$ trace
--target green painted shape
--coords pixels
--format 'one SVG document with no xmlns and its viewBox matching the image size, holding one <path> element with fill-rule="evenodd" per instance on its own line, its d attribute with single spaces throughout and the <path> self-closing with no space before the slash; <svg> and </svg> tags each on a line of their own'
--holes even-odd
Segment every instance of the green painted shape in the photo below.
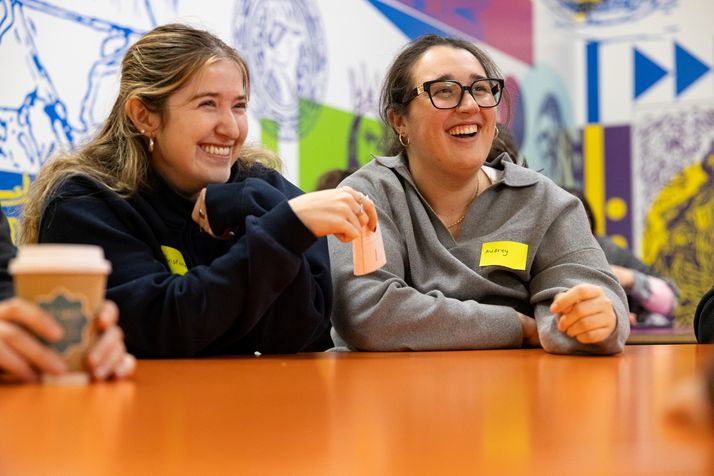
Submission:
<svg viewBox="0 0 714 476">
<path fill-rule="evenodd" d="M 278 136 L 279 126 L 277 122 L 272 120 L 264 118 L 260 120 L 261 130 L 261 141 L 263 147 L 272 151 L 279 154 L 278 147 Z"/>
<path fill-rule="evenodd" d="M 306 191 L 314 190 L 320 175 L 326 171 L 337 168 L 342 169 L 347 168 L 350 164 L 351 155 L 360 167 L 372 159 L 372 154 L 378 155 L 382 153 L 381 143 L 383 131 L 380 121 L 355 114 L 328 106 L 321 105 L 319 118 L 301 138 L 299 146 L 299 187 Z M 314 110 L 315 103 L 301 98 L 300 111 Z"/>
</svg>

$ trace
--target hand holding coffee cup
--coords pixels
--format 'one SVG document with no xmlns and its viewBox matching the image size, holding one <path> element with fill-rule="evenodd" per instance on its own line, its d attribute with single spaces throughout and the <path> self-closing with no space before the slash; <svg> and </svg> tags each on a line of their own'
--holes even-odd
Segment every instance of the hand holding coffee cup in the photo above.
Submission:
<svg viewBox="0 0 714 476">
<path fill-rule="evenodd" d="M 10 262 L 9 270 L 13 277 L 16 296 L 33 302 L 61 326 L 60 337 L 48 335 L 55 340 L 48 340 L 47 345 L 63 358 L 67 372 L 59 375 L 60 383 L 83 383 L 89 380 L 88 370 L 99 361 L 103 363 L 101 373 L 109 373 L 106 352 L 102 347 L 110 347 L 115 350 L 117 337 L 121 346 L 121 359 L 126 356 L 121 339 L 121 332 L 117 327 L 113 332 L 120 334 L 101 339 L 111 342 L 89 352 L 96 339 L 98 326 L 94 319 L 100 312 L 107 313 L 104 297 L 107 276 L 111 268 L 110 263 L 104 259 L 102 249 L 96 246 L 80 245 L 29 245 L 19 248 L 17 257 Z M 112 331 L 111 319 L 105 316 L 100 323 L 99 327 Z M 52 373 L 45 373 L 43 379 L 53 381 Z M 115 308 L 112 320 L 116 320 Z"/>
</svg>

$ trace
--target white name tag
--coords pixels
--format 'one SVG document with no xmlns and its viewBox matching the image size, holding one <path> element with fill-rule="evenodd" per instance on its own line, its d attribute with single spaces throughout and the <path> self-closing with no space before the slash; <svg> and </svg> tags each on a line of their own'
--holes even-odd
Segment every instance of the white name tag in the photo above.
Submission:
<svg viewBox="0 0 714 476">
<path fill-rule="evenodd" d="M 358 276 L 370 273 L 382 267 L 386 262 L 386 258 L 383 241 L 379 224 L 374 232 L 364 229 L 359 237 L 352 241 L 353 251 L 353 255 L 354 275 Z"/>
</svg>

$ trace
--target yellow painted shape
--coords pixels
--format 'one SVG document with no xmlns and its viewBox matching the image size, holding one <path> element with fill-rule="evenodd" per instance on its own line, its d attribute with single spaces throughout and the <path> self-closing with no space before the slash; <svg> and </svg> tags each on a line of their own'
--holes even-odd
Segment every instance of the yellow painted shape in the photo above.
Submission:
<svg viewBox="0 0 714 476">
<path fill-rule="evenodd" d="M 627 203 L 623 199 L 619 197 L 613 197 L 608 200 L 606 206 L 606 210 L 607 216 L 610 220 L 615 221 L 619 221 L 623 219 L 627 215 L 628 209 Z"/>
<path fill-rule="evenodd" d="M 678 305 L 674 312 L 677 322 L 683 324 L 691 323 L 701 296 L 711 288 L 714 274 L 714 187 L 714 155 L 709 155 L 702 160 L 687 167 L 674 176 L 670 180 L 659 192 L 647 213 L 642 243 L 642 253 L 643 261 L 652 265 L 655 271 L 673 280 L 679 289 Z"/>
<path fill-rule="evenodd" d="M 593 212 L 596 224 L 595 234 L 605 234 L 604 217 L 605 191 L 604 139 L 604 131 L 602 126 L 598 125 L 587 125 L 584 129 L 584 144 L 583 148 L 584 156 L 584 193 Z"/>
<path fill-rule="evenodd" d="M 617 234 L 610 236 L 610 239 L 621 248 L 626 249 L 628 248 L 628 241 L 624 236 Z"/>
</svg>

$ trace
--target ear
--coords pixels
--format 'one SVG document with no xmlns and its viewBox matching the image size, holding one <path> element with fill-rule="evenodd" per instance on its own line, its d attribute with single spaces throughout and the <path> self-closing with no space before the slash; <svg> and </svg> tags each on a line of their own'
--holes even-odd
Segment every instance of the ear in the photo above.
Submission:
<svg viewBox="0 0 714 476">
<path fill-rule="evenodd" d="M 159 114 L 148 109 L 144 103 L 137 97 L 135 96 L 129 98 L 125 104 L 125 112 L 136 128 L 149 136 L 153 137 L 160 124 Z"/>
<path fill-rule="evenodd" d="M 390 123 L 396 134 L 406 134 L 406 122 L 403 115 L 396 114 L 393 109 L 388 111 L 387 117 Z"/>
</svg>

